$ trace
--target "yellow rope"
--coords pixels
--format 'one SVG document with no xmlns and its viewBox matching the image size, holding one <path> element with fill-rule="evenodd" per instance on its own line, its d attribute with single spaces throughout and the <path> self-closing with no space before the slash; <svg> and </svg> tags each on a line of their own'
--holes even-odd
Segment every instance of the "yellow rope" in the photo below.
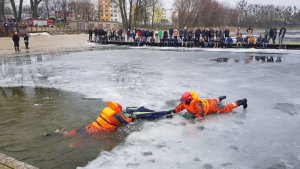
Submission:
<svg viewBox="0 0 300 169">
<path fill-rule="evenodd" d="M 198 100 L 202 103 L 204 111 L 203 109 L 204 113 L 204 115 L 206 115 L 208 111 L 209 107 L 209 102 L 205 99 L 198 98 L 200 99 Z"/>
</svg>

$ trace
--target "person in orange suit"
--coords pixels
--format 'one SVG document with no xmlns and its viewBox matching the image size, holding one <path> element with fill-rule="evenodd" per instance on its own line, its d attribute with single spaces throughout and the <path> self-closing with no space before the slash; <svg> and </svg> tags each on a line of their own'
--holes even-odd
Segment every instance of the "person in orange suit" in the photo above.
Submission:
<svg viewBox="0 0 300 169">
<path fill-rule="evenodd" d="M 180 100 L 181 102 L 178 106 L 174 107 L 176 108 L 172 110 L 169 110 L 174 113 L 177 113 L 185 109 L 194 117 L 192 118 L 199 118 L 199 119 L 203 118 L 207 115 L 209 114 L 220 113 L 226 113 L 230 112 L 234 109 L 242 105 L 244 109 L 246 109 L 248 105 L 247 104 L 247 99 L 245 98 L 226 105 L 223 105 L 221 101 L 225 99 L 227 97 L 225 96 L 221 96 L 217 98 L 211 99 L 204 99 L 200 98 L 196 92 L 192 91 L 188 92 L 184 92 L 182 95 Z"/>
<path fill-rule="evenodd" d="M 84 127 L 74 130 L 68 132 L 64 135 L 71 136 L 75 136 L 79 134 L 82 136 L 86 136 L 104 132 L 111 131 L 115 131 L 120 127 L 129 123 L 132 122 L 133 118 L 125 117 L 122 112 L 122 106 L 118 103 L 111 101 L 109 101 L 107 107 L 105 107 L 95 121 L 92 122 Z"/>
</svg>

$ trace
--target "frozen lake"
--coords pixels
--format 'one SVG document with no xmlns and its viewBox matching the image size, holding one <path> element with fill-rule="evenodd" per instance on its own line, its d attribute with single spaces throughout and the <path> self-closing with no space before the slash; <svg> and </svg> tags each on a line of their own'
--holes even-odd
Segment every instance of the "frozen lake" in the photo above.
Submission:
<svg viewBox="0 0 300 169">
<path fill-rule="evenodd" d="M 230 102 L 247 97 L 249 106 L 245 112 L 241 107 L 237 109 L 232 113 L 221 115 L 212 115 L 201 121 L 190 121 L 185 119 L 179 114 L 173 118 L 144 123 L 141 130 L 130 133 L 123 143 L 118 145 L 110 151 L 102 151 L 96 159 L 91 161 L 85 168 L 89 169 L 94 168 L 142 168 L 179 169 L 192 168 L 217 169 L 221 168 L 228 169 L 300 169 L 300 88 L 300 66 L 299 51 L 273 50 L 239 49 L 186 49 L 122 47 L 105 47 L 89 51 L 64 53 L 56 55 L 31 55 L 0 59 L 0 87 L 20 86 L 45 87 L 51 87 L 81 94 L 86 98 L 101 99 L 105 101 L 112 100 L 122 103 L 123 107 L 130 106 L 144 106 L 156 110 L 169 110 L 179 103 L 179 99 L 182 92 L 192 90 L 197 91 L 201 97 L 217 97 L 221 95 L 227 95 L 225 102 Z M 61 127 L 69 129 L 72 127 L 62 124 Z M 99 112 L 94 112 L 96 117 Z"/>
</svg>

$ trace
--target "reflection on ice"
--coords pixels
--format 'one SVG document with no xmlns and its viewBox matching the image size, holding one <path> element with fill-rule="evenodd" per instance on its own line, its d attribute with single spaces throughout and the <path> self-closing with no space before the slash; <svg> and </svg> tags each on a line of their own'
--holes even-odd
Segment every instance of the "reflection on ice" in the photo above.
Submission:
<svg viewBox="0 0 300 169">
<path fill-rule="evenodd" d="M 300 106 L 299 104 L 283 103 L 276 103 L 276 106 L 275 104 L 274 109 L 280 110 L 281 111 L 285 113 L 287 113 L 291 115 L 296 115 L 300 113 Z"/>
<path fill-rule="evenodd" d="M 272 63 L 272 62 L 281 63 L 284 59 L 285 61 L 285 57 L 277 56 L 276 57 L 272 56 L 249 56 L 243 59 L 245 63 L 251 63 L 254 59 L 254 57 L 256 61 L 261 61 L 263 63 L 267 62 Z M 212 61 L 219 62 L 217 63 L 222 63 L 230 61 L 232 59 L 223 57 L 222 58 L 218 58 L 210 59 Z M 238 58 L 234 58 L 234 62 L 238 63 L 242 59 Z"/>
</svg>

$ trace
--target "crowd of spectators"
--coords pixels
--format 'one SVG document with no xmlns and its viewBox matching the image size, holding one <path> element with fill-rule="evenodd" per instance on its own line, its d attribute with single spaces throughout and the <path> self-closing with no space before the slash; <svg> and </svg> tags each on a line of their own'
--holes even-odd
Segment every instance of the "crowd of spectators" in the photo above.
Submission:
<svg viewBox="0 0 300 169">
<path fill-rule="evenodd" d="M 228 27 L 224 28 L 197 28 L 189 29 L 185 27 L 182 29 L 173 29 L 173 28 L 166 30 L 156 30 L 137 28 L 127 30 L 119 29 L 121 30 L 113 29 L 97 29 L 97 28 L 89 30 L 89 41 L 93 41 L 96 43 L 106 44 L 110 41 L 132 42 L 137 46 L 152 46 L 157 45 L 161 46 L 184 47 L 200 47 L 223 48 L 230 48 L 234 46 L 240 48 L 256 47 L 257 48 L 265 48 L 271 43 L 276 44 L 276 38 L 281 45 L 286 33 L 286 28 L 282 26 L 278 36 L 277 28 L 266 29 L 264 35 L 253 35 L 253 27 L 249 26 L 243 34 L 239 27 L 232 31 Z"/>
<path fill-rule="evenodd" d="M 0 21 L 0 27 L 4 28 L 1 30 L 5 32 L 3 33 L 11 33 L 11 32 L 13 33 L 17 31 L 18 33 L 19 31 L 19 27 L 18 23 L 15 19 L 5 18 L 1 18 Z"/>
</svg>

